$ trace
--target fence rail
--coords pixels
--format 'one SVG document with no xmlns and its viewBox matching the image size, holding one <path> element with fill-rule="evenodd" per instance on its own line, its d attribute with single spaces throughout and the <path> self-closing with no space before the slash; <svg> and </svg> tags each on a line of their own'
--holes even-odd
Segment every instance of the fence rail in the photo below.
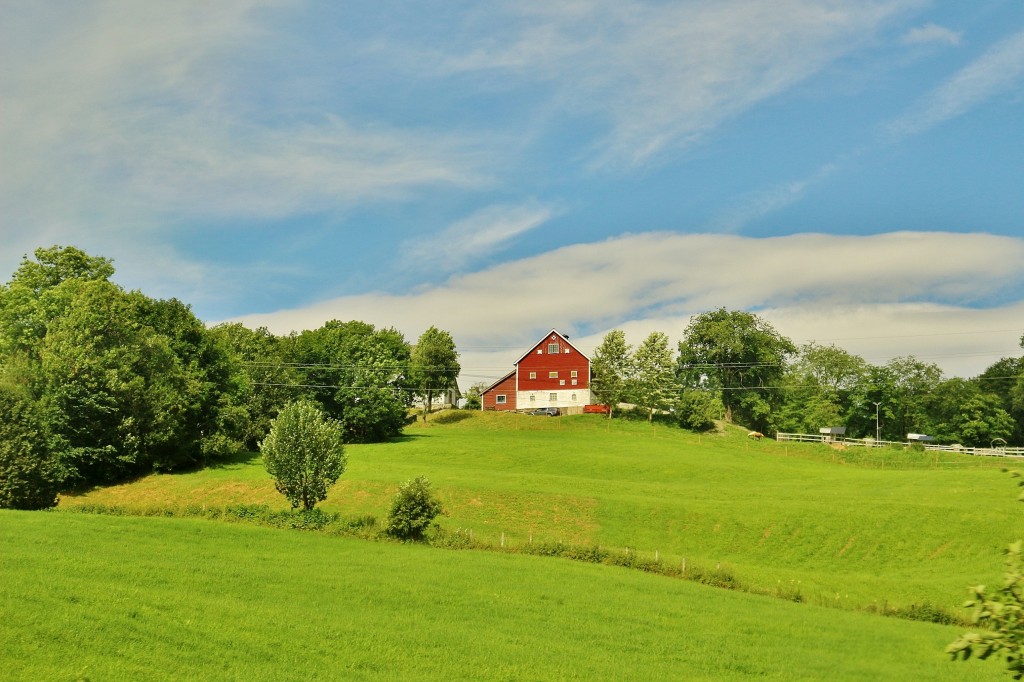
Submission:
<svg viewBox="0 0 1024 682">
<path fill-rule="evenodd" d="M 834 443 L 841 444 L 848 447 L 866 447 L 911 446 L 911 442 L 874 440 L 870 438 L 858 439 L 851 439 L 831 436 L 826 434 L 807 434 L 785 433 L 780 432 L 776 434 L 776 441 L 804 442 L 829 444 Z M 925 444 L 924 449 L 932 451 L 942 451 L 977 456 L 1024 458 L 1024 448 L 1016 447 L 1002 447 L 976 448 L 953 445 Z"/>
</svg>

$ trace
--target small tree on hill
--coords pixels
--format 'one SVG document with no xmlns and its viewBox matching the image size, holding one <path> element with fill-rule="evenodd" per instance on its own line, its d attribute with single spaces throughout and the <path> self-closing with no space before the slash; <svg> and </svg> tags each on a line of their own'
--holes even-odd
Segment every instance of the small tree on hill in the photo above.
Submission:
<svg viewBox="0 0 1024 682">
<path fill-rule="evenodd" d="M 429 481 L 426 477 L 420 476 L 402 484 L 395 496 L 390 510 L 386 529 L 389 534 L 400 539 L 413 540 L 421 540 L 435 518 L 442 513 L 442 505 L 433 495 Z"/>
<path fill-rule="evenodd" d="M 305 400 L 288 404 L 272 423 L 270 432 L 261 444 L 261 450 L 267 470 L 275 480 L 275 486 L 289 501 L 294 509 L 301 504 L 304 510 L 312 510 L 319 501 L 326 498 L 328 488 L 333 485 L 344 471 L 347 463 L 342 440 L 343 429 L 339 423 L 326 417 L 314 403 Z"/>
</svg>

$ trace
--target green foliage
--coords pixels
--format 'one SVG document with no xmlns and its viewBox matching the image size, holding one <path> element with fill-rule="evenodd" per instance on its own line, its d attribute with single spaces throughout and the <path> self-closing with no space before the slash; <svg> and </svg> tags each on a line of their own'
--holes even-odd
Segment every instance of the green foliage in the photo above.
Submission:
<svg viewBox="0 0 1024 682">
<path fill-rule="evenodd" d="M 783 376 L 787 359 L 797 350 L 792 342 L 755 314 L 721 309 L 696 315 L 687 327 L 679 344 L 677 375 L 684 388 L 720 389 L 727 419 L 764 432 L 771 432 L 773 413 L 781 403 L 781 395 L 778 389 Z"/>
<path fill-rule="evenodd" d="M 423 417 L 425 422 L 431 410 L 433 399 L 439 393 L 454 387 L 461 368 L 458 361 L 459 356 L 450 333 L 431 326 L 419 338 L 411 353 L 410 371 L 412 383 L 423 400 Z"/>
<path fill-rule="evenodd" d="M 410 348 L 401 333 L 393 329 L 375 329 L 373 325 L 359 321 L 342 322 L 333 319 L 319 329 L 307 331 L 283 340 L 283 357 L 303 374 L 301 382 L 306 397 L 319 403 L 327 415 L 341 423 L 345 440 L 350 443 L 383 441 L 399 435 L 405 425 L 411 386 L 409 379 Z"/>
<path fill-rule="evenodd" d="M 678 391 L 674 373 L 672 353 L 667 335 L 661 332 L 652 332 L 637 349 L 632 357 L 631 372 L 628 391 L 633 403 L 648 410 L 648 421 L 652 421 L 655 411 L 667 410 Z"/>
<path fill-rule="evenodd" d="M 591 390 L 594 402 L 607 405 L 609 409 L 609 419 L 619 404 L 627 399 L 628 389 L 628 379 L 632 371 L 632 359 L 631 347 L 626 343 L 624 331 L 616 329 L 607 333 L 599 346 L 595 349 L 591 365 Z"/>
<path fill-rule="evenodd" d="M 718 394 L 712 391 L 700 390 L 684 390 L 680 394 L 675 406 L 675 414 L 680 426 L 695 431 L 708 431 L 716 428 L 716 421 L 722 417 L 724 411 L 724 407 Z"/>
<path fill-rule="evenodd" d="M 45 425 L 36 406 L 28 396 L 14 388 L 0 384 L 0 508 L 23 509 L 39 509 L 54 506 L 57 498 L 59 475 L 56 464 L 49 450 Z"/>
<path fill-rule="evenodd" d="M 1024 677 L 1024 563 L 1021 556 L 1022 544 L 1019 540 L 1006 549 L 1006 570 L 1001 585 L 991 590 L 982 585 L 969 588 L 973 598 L 965 603 L 965 607 L 971 609 L 971 622 L 983 631 L 966 633 L 947 646 L 946 651 L 955 659 L 969 660 L 972 656 L 984 660 L 996 653 L 1005 658 L 1007 672 L 1018 680 Z"/>
<path fill-rule="evenodd" d="M 394 497 L 389 512 L 386 527 L 388 534 L 403 540 L 421 540 L 437 516 L 443 513 L 441 502 L 434 497 L 428 478 L 419 476 L 402 484 Z"/>
<path fill-rule="evenodd" d="M 301 504 L 303 509 L 312 510 L 318 502 L 326 498 L 328 488 L 333 485 L 345 470 L 347 461 L 345 456 L 340 425 L 325 417 L 316 405 L 308 401 L 299 401 L 287 405 L 273 422 L 270 432 L 261 444 L 261 451 L 267 471 L 274 478 L 276 487 L 289 501 L 294 509 Z"/>
</svg>

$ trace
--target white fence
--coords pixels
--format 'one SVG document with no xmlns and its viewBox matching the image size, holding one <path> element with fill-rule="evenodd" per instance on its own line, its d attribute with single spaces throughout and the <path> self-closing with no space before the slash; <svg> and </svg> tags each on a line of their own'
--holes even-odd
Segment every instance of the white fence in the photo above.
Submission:
<svg viewBox="0 0 1024 682">
<path fill-rule="evenodd" d="M 868 447 L 911 446 L 910 442 L 887 441 L 875 440 L 870 438 L 860 439 L 851 439 L 831 436 L 827 434 L 807 434 L 781 433 L 776 434 L 776 441 L 790 441 L 828 444 L 833 443 L 841 444 L 848 447 L 853 446 Z M 925 450 L 952 452 L 969 455 L 980 456 L 1024 458 L 1024 448 L 1010 447 L 973 448 L 957 445 L 945 445 L 925 444 Z"/>
</svg>

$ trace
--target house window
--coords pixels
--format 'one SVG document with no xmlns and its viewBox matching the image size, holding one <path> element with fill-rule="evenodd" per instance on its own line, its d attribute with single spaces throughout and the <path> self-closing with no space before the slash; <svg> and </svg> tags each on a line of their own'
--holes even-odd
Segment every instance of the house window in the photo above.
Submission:
<svg viewBox="0 0 1024 682">
<path fill-rule="evenodd" d="M 530 372 L 529 375 L 529 379 L 536 379 L 536 372 Z"/>
<path fill-rule="evenodd" d="M 558 343 L 548 343 L 548 354 L 559 354 L 559 347 Z"/>
<path fill-rule="evenodd" d="M 556 402 L 557 400 L 557 393 L 551 392 L 553 393 L 549 393 L 549 402 Z"/>
<path fill-rule="evenodd" d="M 571 373 L 571 378 L 577 378 L 578 376 L 578 371 L 576 370 L 572 370 Z"/>
<path fill-rule="evenodd" d="M 549 374 L 549 378 L 558 378 L 558 372 L 556 371 L 550 371 Z"/>
<path fill-rule="evenodd" d="M 496 395 L 496 404 L 506 404 L 506 395 Z"/>
</svg>

